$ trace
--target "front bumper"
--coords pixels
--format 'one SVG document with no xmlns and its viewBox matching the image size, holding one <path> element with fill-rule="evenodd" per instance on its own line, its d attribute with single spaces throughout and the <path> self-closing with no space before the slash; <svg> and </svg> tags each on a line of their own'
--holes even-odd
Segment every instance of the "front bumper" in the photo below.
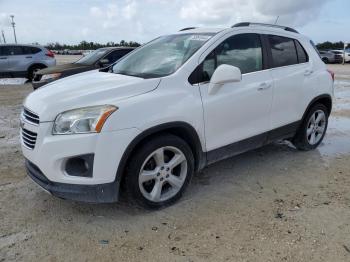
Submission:
<svg viewBox="0 0 350 262">
<path fill-rule="evenodd" d="M 32 148 L 27 147 L 21 132 L 21 143 L 23 155 L 31 165 L 26 165 L 29 171 L 28 175 L 43 188 L 58 197 L 88 202 L 116 202 L 119 189 L 120 177 L 116 176 L 121 159 L 129 143 L 141 132 L 135 128 L 124 129 L 115 131 L 103 131 L 100 133 L 68 135 L 52 135 L 53 122 L 42 122 L 38 125 L 33 125 L 23 121 L 21 128 L 37 134 L 35 146 Z M 92 174 L 88 176 L 76 174 L 70 175 L 66 168 L 67 161 L 75 157 L 90 154 L 94 154 Z M 113 193 L 109 191 L 113 189 Z"/>
<path fill-rule="evenodd" d="M 59 198 L 91 203 L 110 203 L 118 201 L 119 184 L 117 180 L 111 183 L 102 184 L 94 185 L 83 185 L 71 184 L 59 183 L 51 181 L 45 176 L 37 166 L 28 160 L 26 160 L 25 165 L 28 176 L 41 187 L 53 195 Z"/>
</svg>

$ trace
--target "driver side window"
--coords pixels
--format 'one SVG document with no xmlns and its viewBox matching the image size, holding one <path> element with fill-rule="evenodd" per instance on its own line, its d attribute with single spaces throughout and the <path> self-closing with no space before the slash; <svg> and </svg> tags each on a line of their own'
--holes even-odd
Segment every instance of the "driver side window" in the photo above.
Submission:
<svg viewBox="0 0 350 262">
<path fill-rule="evenodd" d="M 248 33 L 246 34 L 241 34 L 233 36 L 227 39 L 217 46 L 205 59 L 199 67 L 194 73 L 197 73 L 197 81 L 193 82 L 192 78 L 190 76 L 190 82 L 197 83 L 205 82 L 209 82 L 216 68 L 221 65 L 224 64 L 235 66 L 241 70 L 242 74 L 259 71 L 263 69 L 263 63 L 262 46 L 260 38 L 260 35 L 252 33 Z"/>
</svg>

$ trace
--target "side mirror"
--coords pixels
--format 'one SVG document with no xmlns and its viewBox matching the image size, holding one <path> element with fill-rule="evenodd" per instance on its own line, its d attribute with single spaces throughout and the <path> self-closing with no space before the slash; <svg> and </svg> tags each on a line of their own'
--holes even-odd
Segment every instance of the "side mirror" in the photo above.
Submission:
<svg viewBox="0 0 350 262">
<path fill-rule="evenodd" d="M 209 94 L 213 93 L 216 89 L 224 84 L 229 83 L 236 82 L 240 82 L 242 79 L 242 75 L 240 69 L 234 66 L 229 65 L 225 64 L 222 64 L 215 70 L 211 78 L 208 91 Z"/>
<path fill-rule="evenodd" d="M 109 65 L 109 63 L 110 63 L 108 59 L 102 59 L 99 61 L 99 65 L 102 67 L 105 67 Z"/>
</svg>

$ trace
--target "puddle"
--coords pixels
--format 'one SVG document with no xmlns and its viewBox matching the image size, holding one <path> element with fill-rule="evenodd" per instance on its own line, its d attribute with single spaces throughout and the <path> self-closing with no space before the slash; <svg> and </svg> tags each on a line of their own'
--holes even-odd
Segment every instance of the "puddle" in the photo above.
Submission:
<svg viewBox="0 0 350 262">
<path fill-rule="evenodd" d="M 318 150 L 323 157 L 328 158 L 326 157 L 333 158 L 342 155 L 346 154 L 350 154 L 350 117 L 340 116 L 331 116 L 329 119 L 329 123 L 327 132 L 322 144 L 318 148 Z M 336 101 L 334 106 L 333 111 L 339 114 L 345 111 L 350 110 L 350 81 L 342 80 L 335 80 L 335 93 Z"/>
<path fill-rule="evenodd" d="M 334 85 L 337 86 L 345 86 L 350 87 L 350 78 L 349 80 L 345 79 L 339 80 L 336 79 L 334 82 Z M 348 77 L 350 77 L 349 75 Z"/>
<path fill-rule="evenodd" d="M 330 117 L 329 122 L 327 133 L 324 139 L 322 144 L 318 148 L 318 150 L 322 156 L 327 157 L 334 157 L 346 154 L 350 154 L 350 118 L 342 117 Z"/>
<path fill-rule="evenodd" d="M 1 78 L 0 81 L 0 85 L 21 85 L 25 83 L 26 83 L 27 79 L 25 78 Z"/>
</svg>

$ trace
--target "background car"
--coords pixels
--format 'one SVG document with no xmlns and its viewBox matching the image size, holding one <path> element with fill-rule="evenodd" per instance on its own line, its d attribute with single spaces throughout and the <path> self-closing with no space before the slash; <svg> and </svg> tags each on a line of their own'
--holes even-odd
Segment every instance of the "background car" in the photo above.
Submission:
<svg viewBox="0 0 350 262">
<path fill-rule="evenodd" d="M 0 47 L 0 77 L 25 77 L 32 81 L 35 72 L 41 69 L 54 66 L 56 65 L 56 60 L 53 52 L 43 47 L 34 45 L 26 45 L 6 44 L 2 44 Z"/>
<path fill-rule="evenodd" d="M 98 49 L 88 54 L 77 61 L 76 62 L 57 66 L 50 68 L 44 69 L 36 72 L 33 82 L 33 88 L 36 89 L 46 84 L 55 80 L 79 73 L 95 69 L 107 67 L 108 66 L 115 62 L 134 49 L 133 47 L 107 47 Z"/>
<path fill-rule="evenodd" d="M 324 50 L 320 50 L 319 53 L 321 58 L 323 62 L 327 64 L 330 63 L 341 63 L 342 61 L 342 57 L 340 60 L 339 57 L 336 57 L 336 54 L 332 52 Z"/>
<path fill-rule="evenodd" d="M 350 51 L 348 48 L 347 50 L 346 48 L 345 53 L 344 52 L 344 50 L 331 50 L 331 52 L 335 53 L 333 54 L 341 55 L 343 58 L 343 55 L 345 55 L 345 62 L 350 62 Z"/>
<path fill-rule="evenodd" d="M 331 53 L 335 54 L 335 62 L 338 63 L 343 63 L 344 51 L 342 50 L 330 50 Z"/>
</svg>

